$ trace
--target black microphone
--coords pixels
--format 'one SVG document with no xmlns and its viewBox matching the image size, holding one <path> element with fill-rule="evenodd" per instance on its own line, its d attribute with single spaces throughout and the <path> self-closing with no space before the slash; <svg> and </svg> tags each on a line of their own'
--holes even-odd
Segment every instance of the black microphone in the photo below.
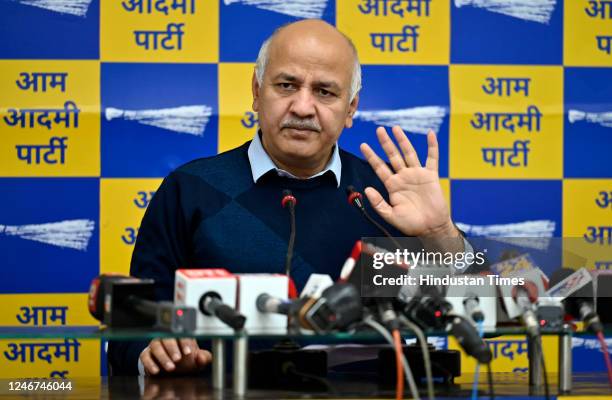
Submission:
<svg viewBox="0 0 612 400">
<path fill-rule="evenodd" d="M 272 296 L 267 293 L 262 293 L 257 297 L 256 302 L 256 306 L 257 310 L 263 313 L 275 313 L 285 315 L 289 315 L 290 313 L 292 302 Z"/>
<path fill-rule="evenodd" d="M 288 208 L 290 216 L 290 234 L 287 252 L 286 256 L 285 271 L 288 278 L 290 278 L 291 266 L 294 247 L 295 241 L 296 230 L 295 213 L 295 207 L 297 203 L 297 199 L 293 195 L 291 191 L 286 188 L 283 192 L 283 197 L 281 201 L 282 208 Z"/>
<path fill-rule="evenodd" d="M 428 288 L 409 300 L 403 311 L 404 315 L 411 320 L 424 329 L 446 330 L 452 334 L 466 353 L 474 357 L 481 363 L 489 363 L 492 359 L 492 354 L 490 349 L 486 343 L 480 336 L 475 327 L 465 318 L 453 312 L 452 304 L 445 300 L 440 293 L 437 287 Z"/>
<path fill-rule="evenodd" d="M 303 297 L 290 301 L 276 298 L 265 293 L 258 296 L 256 303 L 257 309 L 261 312 L 288 315 L 294 324 L 302 328 L 316 331 L 318 333 L 327 333 L 333 331 L 346 329 L 351 325 L 361 320 L 363 309 L 359 293 L 353 285 L 346 283 L 336 283 L 324 290 L 319 298 Z"/>
<path fill-rule="evenodd" d="M 228 305 L 222 302 L 221 296 L 215 292 L 207 292 L 201 296 L 198 305 L 200 311 L 207 316 L 215 316 L 232 328 L 236 330 L 240 330 L 243 328 L 247 318 Z"/>
<path fill-rule="evenodd" d="M 129 276 L 104 274 L 97 277 L 92 281 L 88 298 L 89 311 L 93 317 L 108 326 L 115 328 L 150 328 L 167 330 L 175 333 L 195 331 L 197 311 L 192 307 L 175 305 L 168 301 L 155 301 L 155 282 L 151 279 L 141 279 Z"/>
<path fill-rule="evenodd" d="M 150 317 L 155 321 L 154 328 L 166 330 L 177 333 L 182 332 L 192 332 L 196 330 L 196 318 L 197 312 L 194 307 L 178 306 L 169 301 L 164 301 L 158 302 L 145 299 L 136 296 L 130 295 L 125 302 L 128 307 L 141 314 Z"/>
<path fill-rule="evenodd" d="M 595 333 L 603 332 L 603 326 L 593 306 L 593 284 L 590 282 L 561 301 L 564 304 L 566 313 L 583 321 L 588 329 Z M 552 287 L 577 272 L 572 269 L 566 268 L 561 268 L 553 272 L 549 282 Z"/>
<path fill-rule="evenodd" d="M 456 338 L 458 342 L 468 355 L 472 356 L 481 363 L 488 364 L 492 359 L 492 353 L 486 342 L 481 338 L 476 329 L 468 320 L 457 316 L 452 316 L 450 322 L 449 332 Z"/>
<path fill-rule="evenodd" d="M 355 189 L 354 185 L 350 185 L 346 187 L 347 199 L 348 203 L 353 206 L 357 208 L 366 219 L 379 230 L 383 233 L 383 235 L 390 239 L 397 248 L 403 248 L 388 231 L 380 224 L 376 220 L 371 217 L 365 208 L 363 201 L 363 195 Z"/>
</svg>

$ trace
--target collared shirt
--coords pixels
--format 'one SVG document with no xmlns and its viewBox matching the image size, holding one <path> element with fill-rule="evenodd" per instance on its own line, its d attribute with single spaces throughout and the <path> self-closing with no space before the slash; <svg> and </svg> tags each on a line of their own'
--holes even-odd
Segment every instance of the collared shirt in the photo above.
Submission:
<svg viewBox="0 0 612 400">
<path fill-rule="evenodd" d="M 302 179 L 294 175 L 289 172 L 278 167 L 272 160 L 264 148 L 258 131 L 248 148 L 248 157 L 254 182 L 256 183 L 260 178 L 271 170 L 275 170 L 279 176 L 287 177 L 297 179 Z M 334 147 L 331 158 L 324 169 L 320 172 L 305 179 L 311 179 L 322 175 L 331 170 L 336 180 L 337 187 L 340 187 L 342 164 L 337 143 Z"/>
</svg>

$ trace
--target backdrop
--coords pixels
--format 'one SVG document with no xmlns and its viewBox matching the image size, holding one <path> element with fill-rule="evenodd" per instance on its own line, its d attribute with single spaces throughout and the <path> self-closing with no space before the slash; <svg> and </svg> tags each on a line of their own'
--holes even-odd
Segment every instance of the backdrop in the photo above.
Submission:
<svg viewBox="0 0 612 400">
<path fill-rule="evenodd" d="M 0 0 L 0 253 L 3 257 L 0 280 L 0 325 L 95 325 L 86 308 L 86 293 L 92 277 L 105 272 L 126 273 L 141 217 L 162 178 L 176 167 L 195 158 L 217 154 L 250 140 L 257 130 L 257 116 L 251 110 L 250 80 L 259 44 L 279 25 L 303 18 L 323 18 L 353 38 L 363 65 L 363 89 L 355 126 L 341 135 L 340 146 L 357 153 L 361 141 L 376 145 L 375 127 L 399 124 L 408 132 L 422 158 L 426 149 L 425 133 L 430 127 L 437 132 L 441 148 L 440 176 L 456 222 L 469 234 L 497 236 L 582 237 L 593 255 L 586 266 L 603 269 L 612 265 L 609 248 L 612 223 L 612 5 L 610 0 L 293 0 Z M 0 376 L 77 376 L 104 373 L 103 343 L 80 339 L 66 344 L 70 354 L 37 352 L 30 344 L 50 341 L 0 340 Z M 520 337 L 495 339 L 495 371 L 525 371 L 527 360 Z M 593 339 L 575 339 L 575 370 L 601 370 L 604 366 Z M 554 337 L 546 343 L 551 372 L 557 370 Z M 438 346 L 456 346 L 442 338 L 435 340 Z"/>
</svg>

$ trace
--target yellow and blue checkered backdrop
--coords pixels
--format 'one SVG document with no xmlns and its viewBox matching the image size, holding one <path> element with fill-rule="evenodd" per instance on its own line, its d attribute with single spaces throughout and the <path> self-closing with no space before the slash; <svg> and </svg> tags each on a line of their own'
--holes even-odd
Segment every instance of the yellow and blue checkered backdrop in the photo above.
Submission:
<svg viewBox="0 0 612 400">
<path fill-rule="evenodd" d="M 340 146 L 357 154 L 361 141 L 376 145 L 375 126 L 399 124 L 408 132 L 422 158 L 426 153 L 426 129 L 436 130 L 441 148 L 440 171 L 455 221 L 469 234 L 600 237 L 609 243 L 612 220 L 612 7 L 611 0 L 320 0 L 300 1 L 278 0 L 0 0 L 0 252 L 2 259 L 0 286 L 0 324 L 19 326 L 95 325 L 85 306 L 90 279 L 105 272 L 128 273 L 130 257 L 143 213 L 164 176 L 186 161 L 231 149 L 254 137 L 258 118 L 251 110 L 250 79 L 259 45 L 277 26 L 303 18 L 322 18 L 352 37 L 363 65 L 363 86 L 355 126 L 341 135 Z M 105 372 L 103 346 L 98 340 L 77 340 L 71 354 L 17 356 L 13 346 L 33 340 L 0 340 L 0 377 L 98 375 Z M 495 340 L 495 371 L 522 371 L 528 366 L 522 337 Z M 604 369 L 600 356 L 588 337 L 574 340 L 574 369 L 587 371 Z M 605 269 L 612 265 L 612 257 L 593 242 L 593 257 L 587 267 Z M 549 371 L 556 371 L 557 345 L 546 342 Z M 456 347 L 455 343 L 442 338 L 438 345 Z"/>
</svg>

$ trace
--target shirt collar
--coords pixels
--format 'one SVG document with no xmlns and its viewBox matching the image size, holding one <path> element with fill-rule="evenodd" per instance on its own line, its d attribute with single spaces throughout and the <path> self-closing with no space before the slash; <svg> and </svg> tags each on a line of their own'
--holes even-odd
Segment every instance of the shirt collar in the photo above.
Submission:
<svg viewBox="0 0 612 400">
<path fill-rule="evenodd" d="M 296 179 L 300 179 L 289 172 L 279 168 L 276 166 L 265 150 L 261 141 L 259 131 L 253 139 L 248 148 L 248 157 L 251 168 L 253 180 L 256 183 L 265 174 L 271 170 L 275 170 L 279 176 L 289 177 Z M 306 179 L 311 179 L 322 175 L 329 171 L 333 173 L 338 187 L 340 187 L 341 171 L 341 162 L 338 145 L 336 143 L 333 150 L 332 156 L 324 170 Z"/>
</svg>

